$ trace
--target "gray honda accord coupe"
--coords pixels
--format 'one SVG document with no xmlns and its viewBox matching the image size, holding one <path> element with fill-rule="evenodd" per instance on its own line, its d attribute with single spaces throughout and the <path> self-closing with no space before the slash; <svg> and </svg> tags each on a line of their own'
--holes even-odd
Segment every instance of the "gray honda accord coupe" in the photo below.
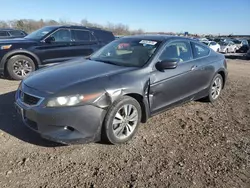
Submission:
<svg viewBox="0 0 250 188">
<path fill-rule="evenodd" d="M 202 43 L 191 39 L 164 35 L 142 35 L 136 36 L 123 37 L 108 44 L 87 58 L 76 59 L 71 62 L 43 69 L 33 73 L 21 82 L 15 97 L 15 106 L 25 125 L 37 132 L 44 138 L 65 144 L 82 143 L 104 140 L 114 144 L 124 143 L 132 138 L 136 132 L 140 123 L 144 123 L 151 117 L 171 107 L 195 100 L 204 99 L 212 103 L 219 97 L 227 79 L 227 65 L 224 55 L 215 52 Z"/>
</svg>

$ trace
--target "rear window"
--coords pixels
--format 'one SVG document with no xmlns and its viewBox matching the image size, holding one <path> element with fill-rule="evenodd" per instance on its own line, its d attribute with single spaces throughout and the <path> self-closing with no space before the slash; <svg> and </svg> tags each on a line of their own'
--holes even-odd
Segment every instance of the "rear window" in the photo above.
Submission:
<svg viewBox="0 0 250 188">
<path fill-rule="evenodd" d="M 192 42 L 191 45 L 192 43 L 193 55 L 194 53 L 194 58 L 199 58 L 204 57 L 208 55 L 210 51 L 210 49 L 205 46 L 195 43 Z"/>
<path fill-rule="evenodd" d="M 22 31 L 16 30 L 12 30 L 14 31 L 9 31 L 10 35 L 15 36 L 25 36 L 25 35 Z"/>
</svg>

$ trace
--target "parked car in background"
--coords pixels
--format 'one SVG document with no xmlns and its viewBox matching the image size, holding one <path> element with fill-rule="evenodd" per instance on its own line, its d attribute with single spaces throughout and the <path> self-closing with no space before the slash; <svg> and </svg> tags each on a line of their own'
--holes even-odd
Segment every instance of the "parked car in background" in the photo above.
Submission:
<svg viewBox="0 0 250 188">
<path fill-rule="evenodd" d="M 212 49 L 217 52 L 220 52 L 220 44 L 217 43 L 213 41 L 204 41 L 201 43 L 203 43 L 208 46 Z"/>
<path fill-rule="evenodd" d="M 236 39 L 232 41 L 236 44 L 237 48 L 238 53 L 239 52 L 246 53 L 248 51 L 249 47 L 248 41 L 244 39 Z"/>
<path fill-rule="evenodd" d="M 106 44 L 114 40 L 114 36 L 111 32 L 100 29 L 93 28 L 89 28 L 78 26 L 49 26 L 40 29 L 32 33 L 21 39 L 0 40 L 0 72 L 3 72 L 9 75 L 12 79 L 19 80 L 23 79 L 32 72 L 41 67 L 57 63 L 66 61 L 78 57 L 85 57 L 90 55 L 97 50 Z"/>
<path fill-rule="evenodd" d="M 202 43 L 186 38 L 161 35 L 141 35 L 139 36 L 124 37 L 108 44 L 96 52 L 87 59 L 79 59 L 67 64 L 54 66 L 47 70 L 43 69 L 34 73 L 22 81 L 16 93 L 16 109 L 26 126 L 37 132 L 44 138 L 63 143 L 77 143 L 86 141 L 95 141 L 103 139 L 113 144 L 119 144 L 129 141 L 135 134 L 141 121 L 146 122 L 148 118 L 176 105 L 186 102 L 203 98 L 211 102 L 216 101 L 219 97 L 227 79 L 227 67 L 224 55 L 215 52 Z M 120 52 L 121 43 L 129 45 L 128 50 Z"/>
<path fill-rule="evenodd" d="M 206 41 L 210 41 L 206 38 L 199 38 L 200 43 L 201 42 Z"/>
<path fill-rule="evenodd" d="M 246 58 L 250 60 L 250 49 L 249 49 L 246 54 Z"/>
<path fill-rule="evenodd" d="M 22 38 L 28 35 L 27 34 L 27 33 L 21 30 L 11 29 L 0 29 L 0 40 L 3 39 L 7 39 L 18 38 Z"/>
<path fill-rule="evenodd" d="M 229 41 L 227 42 L 222 42 L 218 43 L 220 44 L 220 52 L 225 53 L 236 53 L 237 49 L 237 46 L 233 43 L 235 42 Z"/>
</svg>

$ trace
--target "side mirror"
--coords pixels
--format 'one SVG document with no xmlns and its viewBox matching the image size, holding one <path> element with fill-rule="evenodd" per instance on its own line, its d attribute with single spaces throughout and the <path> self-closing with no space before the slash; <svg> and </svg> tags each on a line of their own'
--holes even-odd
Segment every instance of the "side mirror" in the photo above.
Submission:
<svg viewBox="0 0 250 188">
<path fill-rule="evenodd" d="M 156 64 L 156 68 L 161 71 L 167 69 L 174 69 L 176 68 L 178 64 L 178 60 L 176 59 L 171 59 L 167 60 L 163 60 L 157 63 Z"/>
<path fill-rule="evenodd" d="M 55 42 L 55 38 L 51 36 L 45 39 L 45 43 L 50 43 Z"/>
</svg>

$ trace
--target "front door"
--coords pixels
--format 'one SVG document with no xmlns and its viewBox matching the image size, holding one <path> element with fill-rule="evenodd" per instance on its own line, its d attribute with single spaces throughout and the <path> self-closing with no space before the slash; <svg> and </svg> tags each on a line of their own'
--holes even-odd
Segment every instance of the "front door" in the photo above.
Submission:
<svg viewBox="0 0 250 188">
<path fill-rule="evenodd" d="M 48 37 L 51 37 L 55 40 L 48 43 L 45 42 L 34 50 L 36 54 L 40 57 L 42 63 L 45 64 L 55 63 L 64 61 L 68 60 L 72 58 L 73 49 L 71 45 L 72 40 L 71 35 L 71 31 L 68 29 L 59 29 L 57 30 Z"/>
<path fill-rule="evenodd" d="M 149 91 L 151 113 L 153 114 L 159 112 L 165 108 L 180 102 L 184 100 L 190 100 L 193 96 L 198 87 L 197 82 L 198 78 L 196 72 L 197 67 L 196 62 L 193 58 L 192 51 L 189 41 L 173 41 L 166 45 L 166 46 L 159 58 L 159 61 L 166 60 L 175 60 L 179 62 L 177 68 L 160 71 L 156 69 L 151 73 L 150 80 L 150 93 Z"/>
</svg>

